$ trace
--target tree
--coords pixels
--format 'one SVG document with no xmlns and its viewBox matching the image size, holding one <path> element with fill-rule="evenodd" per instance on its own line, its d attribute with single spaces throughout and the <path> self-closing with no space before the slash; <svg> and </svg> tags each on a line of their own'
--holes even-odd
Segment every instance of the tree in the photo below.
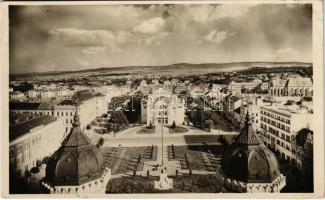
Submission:
<svg viewBox="0 0 325 200">
<path fill-rule="evenodd" d="M 104 139 L 101 137 L 100 137 L 96 146 L 99 147 L 103 146 L 104 142 Z"/>
<path fill-rule="evenodd" d="M 213 125 L 214 124 L 212 120 L 207 120 L 208 129 L 211 130 L 211 129 Z"/>
<path fill-rule="evenodd" d="M 125 110 L 123 111 L 127 118 L 129 122 L 129 123 L 133 123 L 137 122 L 140 118 L 141 114 L 141 95 L 140 97 L 136 96 L 132 96 L 132 97 L 129 101 L 127 105 Z"/>
<path fill-rule="evenodd" d="M 176 127 L 176 124 L 174 120 L 171 127 L 173 129 L 177 128 Z"/>
</svg>

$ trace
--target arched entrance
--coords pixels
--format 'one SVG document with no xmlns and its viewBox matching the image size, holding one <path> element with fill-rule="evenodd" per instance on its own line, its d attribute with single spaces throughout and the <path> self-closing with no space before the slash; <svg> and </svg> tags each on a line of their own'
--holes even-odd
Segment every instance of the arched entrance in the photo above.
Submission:
<svg viewBox="0 0 325 200">
<path fill-rule="evenodd" d="M 158 98 L 157 98 L 154 104 L 155 110 L 156 111 L 154 117 L 154 122 L 158 124 L 168 124 L 168 110 L 170 102 L 170 99 L 166 97 L 160 97 Z"/>
</svg>

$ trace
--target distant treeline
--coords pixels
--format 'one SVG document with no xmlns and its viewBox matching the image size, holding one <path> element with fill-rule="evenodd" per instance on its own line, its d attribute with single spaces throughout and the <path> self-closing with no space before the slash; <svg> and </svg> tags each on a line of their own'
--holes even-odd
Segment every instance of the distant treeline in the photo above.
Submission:
<svg viewBox="0 0 325 200">
<path fill-rule="evenodd" d="M 240 71 L 241 74 L 255 74 L 274 73 L 286 73 L 291 72 L 300 74 L 302 76 L 306 76 L 311 77 L 313 74 L 313 67 L 311 66 L 307 67 L 297 66 L 293 66 L 291 67 L 275 67 L 271 68 L 259 67 L 255 67 L 247 69 Z"/>
<path fill-rule="evenodd" d="M 130 73 L 110 73 L 108 74 L 100 74 L 90 75 L 87 77 L 100 77 L 101 76 L 105 77 L 108 76 L 106 77 L 113 76 L 119 76 L 130 75 Z"/>
</svg>

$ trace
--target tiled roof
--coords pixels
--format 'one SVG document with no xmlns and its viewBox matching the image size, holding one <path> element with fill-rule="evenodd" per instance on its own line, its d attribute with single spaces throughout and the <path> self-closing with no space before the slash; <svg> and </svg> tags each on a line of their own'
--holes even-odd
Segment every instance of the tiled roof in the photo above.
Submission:
<svg viewBox="0 0 325 200">
<path fill-rule="evenodd" d="M 75 93 L 72 97 L 72 99 L 73 99 L 80 103 L 88 100 L 93 98 L 94 96 L 91 92 L 87 90 L 82 90 L 84 91 L 79 91 Z"/>
<path fill-rule="evenodd" d="M 41 116 L 36 118 L 17 124 L 18 125 L 9 126 L 9 138 L 10 142 L 30 132 L 30 130 L 34 128 L 42 125 L 44 126 L 53 122 L 57 120 L 57 118 L 50 116 Z"/>
<path fill-rule="evenodd" d="M 288 81 L 283 79 L 276 79 L 272 81 L 271 84 L 273 87 L 285 87 Z"/>
<path fill-rule="evenodd" d="M 74 117 L 73 129 L 71 130 L 70 134 L 66 137 L 62 143 L 62 146 L 67 147 L 77 147 L 85 145 L 89 145 L 91 142 L 91 140 L 84 134 L 80 128 L 79 116 L 77 113 Z"/>
<path fill-rule="evenodd" d="M 237 138 L 235 142 L 238 144 L 251 145 L 260 145 L 260 141 L 258 137 L 255 133 L 250 122 L 249 121 L 249 116 L 247 113 L 246 118 L 245 125 L 242 129 Z"/>
<path fill-rule="evenodd" d="M 13 102 L 9 103 L 9 110 L 31 110 L 38 109 L 38 108 L 40 104 L 41 103 L 26 103 L 16 102 Z"/>
<path fill-rule="evenodd" d="M 312 86 L 312 82 L 310 78 L 290 78 L 288 81 L 288 87 L 310 87 Z"/>
</svg>

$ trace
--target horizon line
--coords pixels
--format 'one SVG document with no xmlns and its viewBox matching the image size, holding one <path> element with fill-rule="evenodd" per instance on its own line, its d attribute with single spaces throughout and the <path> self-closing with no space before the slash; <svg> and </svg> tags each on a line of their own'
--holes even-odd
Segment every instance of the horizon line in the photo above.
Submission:
<svg viewBox="0 0 325 200">
<path fill-rule="evenodd" d="M 219 64 L 219 65 L 223 64 L 227 64 L 246 63 L 296 63 L 313 64 L 312 62 L 300 61 L 241 61 L 243 62 L 237 61 L 239 62 L 214 62 L 198 63 L 194 63 L 180 62 L 162 65 L 128 65 L 124 66 L 108 67 L 99 67 L 99 66 L 95 68 L 83 69 L 77 70 L 79 69 L 71 70 L 65 70 L 47 71 L 39 72 L 35 71 L 31 72 L 20 72 L 10 73 L 9 71 L 9 75 L 22 75 L 37 74 L 56 73 L 72 73 L 86 71 L 90 70 L 103 69 L 113 69 L 131 67 L 166 67 L 171 65 L 184 64 L 196 65 L 213 64 Z"/>
</svg>

